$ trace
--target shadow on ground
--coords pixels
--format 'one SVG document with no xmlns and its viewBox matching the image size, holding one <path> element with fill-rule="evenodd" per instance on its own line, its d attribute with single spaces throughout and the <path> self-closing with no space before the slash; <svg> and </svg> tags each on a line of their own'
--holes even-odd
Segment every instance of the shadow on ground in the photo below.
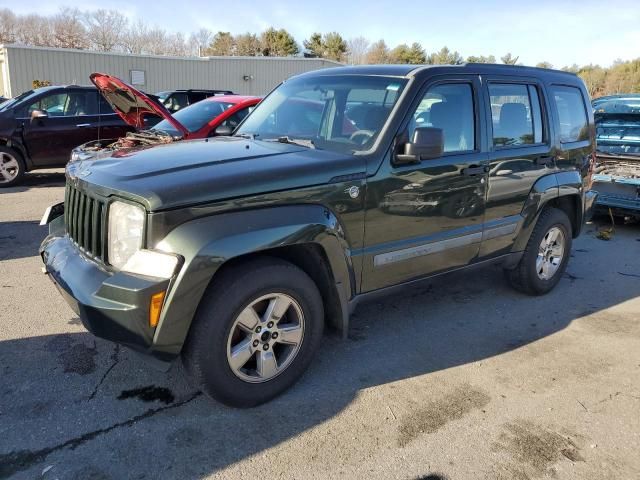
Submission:
<svg viewBox="0 0 640 480">
<path fill-rule="evenodd" d="M 65 182 L 65 176 L 63 170 L 57 171 L 51 171 L 43 172 L 37 171 L 26 173 L 19 185 L 12 187 L 4 188 L 0 189 L 0 198 L 3 193 L 10 193 L 25 192 L 34 188 L 51 187 L 64 186 Z"/>
<path fill-rule="evenodd" d="M 40 226 L 38 221 L 10 221 L 6 222 L 0 222 L 0 261 L 7 260 L 30 257 L 37 255 L 40 244 L 46 235 L 48 231 L 47 227 Z"/>
<path fill-rule="evenodd" d="M 21 474 L 39 475 L 43 468 L 53 464 L 59 478 L 201 478 L 297 436 L 329 420 L 347 408 L 363 389 L 440 371 L 508 352 L 565 329 L 573 321 L 640 295 L 640 281 L 627 276 L 621 288 L 593 292 L 598 280 L 589 280 L 590 290 L 585 291 L 586 278 L 608 267 L 605 255 L 592 265 L 589 249 L 576 249 L 566 277 L 552 293 L 544 297 L 526 297 L 508 289 L 498 268 L 441 278 L 434 286 L 407 289 L 405 293 L 359 307 L 353 319 L 348 341 L 327 335 L 312 368 L 294 388 L 270 403 L 251 410 L 232 410 L 207 399 L 188 384 L 179 364 L 166 374 L 154 371 L 133 354 L 82 332 L 0 341 L 0 478 Z M 490 305 L 491 311 L 479 311 L 479 305 Z M 424 478 L 443 478 L 436 474 Z"/>
</svg>

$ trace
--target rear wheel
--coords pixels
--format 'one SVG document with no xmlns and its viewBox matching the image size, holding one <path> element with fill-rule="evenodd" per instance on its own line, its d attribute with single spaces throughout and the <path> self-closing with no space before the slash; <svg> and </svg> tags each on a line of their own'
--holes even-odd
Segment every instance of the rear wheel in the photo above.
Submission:
<svg viewBox="0 0 640 480">
<path fill-rule="evenodd" d="M 208 289 L 195 317 L 183 355 L 185 366 L 196 384 L 212 398 L 233 407 L 252 407 L 265 402 L 280 394 L 298 380 L 310 363 L 322 337 L 324 315 L 321 297 L 313 281 L 301 270 L 292 264 L 276 259 L 264 258 L 229 270 L 216 279 Z"/>
<path fill-rule="evenodd" d="M 20 154 L 11 148 L 0 146 L 0 188 L 9 187 L 16 185 L 20 182 L 25 171 L 24 163 Z"/>
<path fill-rule="evenodd" d="M 572 228 L 569 219 L 564 211 L 554 208 L 548 208 L 543 211 L 540 216 L 519 263 L 514 269 L 505 271 L 507 278 L 513 287 L 522 292 L 534 295 L 544 294 L 552 290 L 559 281 L 564 273 L 570 256 L 572 241 Z"/>
</svg>

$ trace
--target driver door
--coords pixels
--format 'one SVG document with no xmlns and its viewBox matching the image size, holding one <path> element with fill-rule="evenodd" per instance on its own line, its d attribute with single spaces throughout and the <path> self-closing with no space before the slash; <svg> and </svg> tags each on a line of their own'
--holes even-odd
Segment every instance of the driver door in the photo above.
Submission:
<svg viewBox="0 0 640 480">
<path fill-rule="evenodd" d="M 397 138 L 410 139 L 416 127 L 430 127 L 442 129 L 444 137 L 444 153 L 440 157 L 409 164 L 394 164 L 391 151 L 376 175 L 368 181 L 362 288 L 364 292 L 398 284 L 431 274 L 467 265 L 477 258 L 481 244 L 485 204 L 486 177 L 488 173 L 488 161 L 484 128 L 480 115 L 484 108 L 478 76 L 461 76 L 443 81 L 433 81 L 425 86 Z"/>
<path fill-rule="evenodd" d="M 48 92 L 30 104 L 21 114 L 23 140 L 33 164 L 37 166 L 55 166 L 67 164 L 72 148 L 88 141 L 99 138 L 99 125 L 97 113 L 97 97 L 96 92 L 89 90 L 73 90 L 67 89 Z M 47 116 L 39 118 L 31 118 L 32 113 L 37 110 L 45 112 Z"/>
</svg>

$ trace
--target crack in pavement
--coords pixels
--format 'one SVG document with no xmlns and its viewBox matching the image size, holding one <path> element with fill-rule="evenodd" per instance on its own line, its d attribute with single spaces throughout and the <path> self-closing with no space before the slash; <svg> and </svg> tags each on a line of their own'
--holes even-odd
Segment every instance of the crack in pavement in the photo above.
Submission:
<svg viewBox="0 0 640 480">
<path fill-rule="evenodd" d="M 117 343 L 114 348 L 114 352 L 111 354 L 111 358 L 112 362 L 111 366 L 107 369 L 98 383 L 95 387 L 93 391 L 88 398 L 88 400 L 92 400 L 95 396 L 97 394 L 98 390 L 107 377 L 114 367 L 118 364 L 119 360 L 119 356 L 120 348 Z"/>
<path fill-rule="evenodd" d="M 0 455 L 0 478 L 7 478 L 18 472 L 29 468 L 42 461 L 52 453 L 68 448 L 74 449 L 100 436 L 118 428 L 131 426 L 137 422 L 151 417 L 161 412 L 183 406 L 194 400 L 202 394 L 202 392 L 196 392 L 189 397 L 177 403 L 161 407 L 148 410 L 125 421 L 114 424 L 108 427 L 92 431 L 66 441 L 60 444 L 34 451 L 28 450 L 22 450 Z"/>
</svg>

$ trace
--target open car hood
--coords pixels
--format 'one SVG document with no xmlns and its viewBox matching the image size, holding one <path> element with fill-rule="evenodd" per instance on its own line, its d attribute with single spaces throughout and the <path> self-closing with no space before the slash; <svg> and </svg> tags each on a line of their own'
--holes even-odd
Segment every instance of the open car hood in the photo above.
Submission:
<svg viewBox="0 0 640 480">
<path fill-rule="evenodd" d="M 178 130 L 183 136 L 187 136 L 189 132 L 184 126 L 173 117 L 165 107 L 153 100 L 148 96 L 114 76 L 101 73 L 94 73 L 90 75 L 90 79 L 97 88 L 101 94 L 114 110 L 127 124 L 139 129 L 145 128 L 145 116 L 151 115 L 160 117 L 166 120 Z"/>
</svg>

